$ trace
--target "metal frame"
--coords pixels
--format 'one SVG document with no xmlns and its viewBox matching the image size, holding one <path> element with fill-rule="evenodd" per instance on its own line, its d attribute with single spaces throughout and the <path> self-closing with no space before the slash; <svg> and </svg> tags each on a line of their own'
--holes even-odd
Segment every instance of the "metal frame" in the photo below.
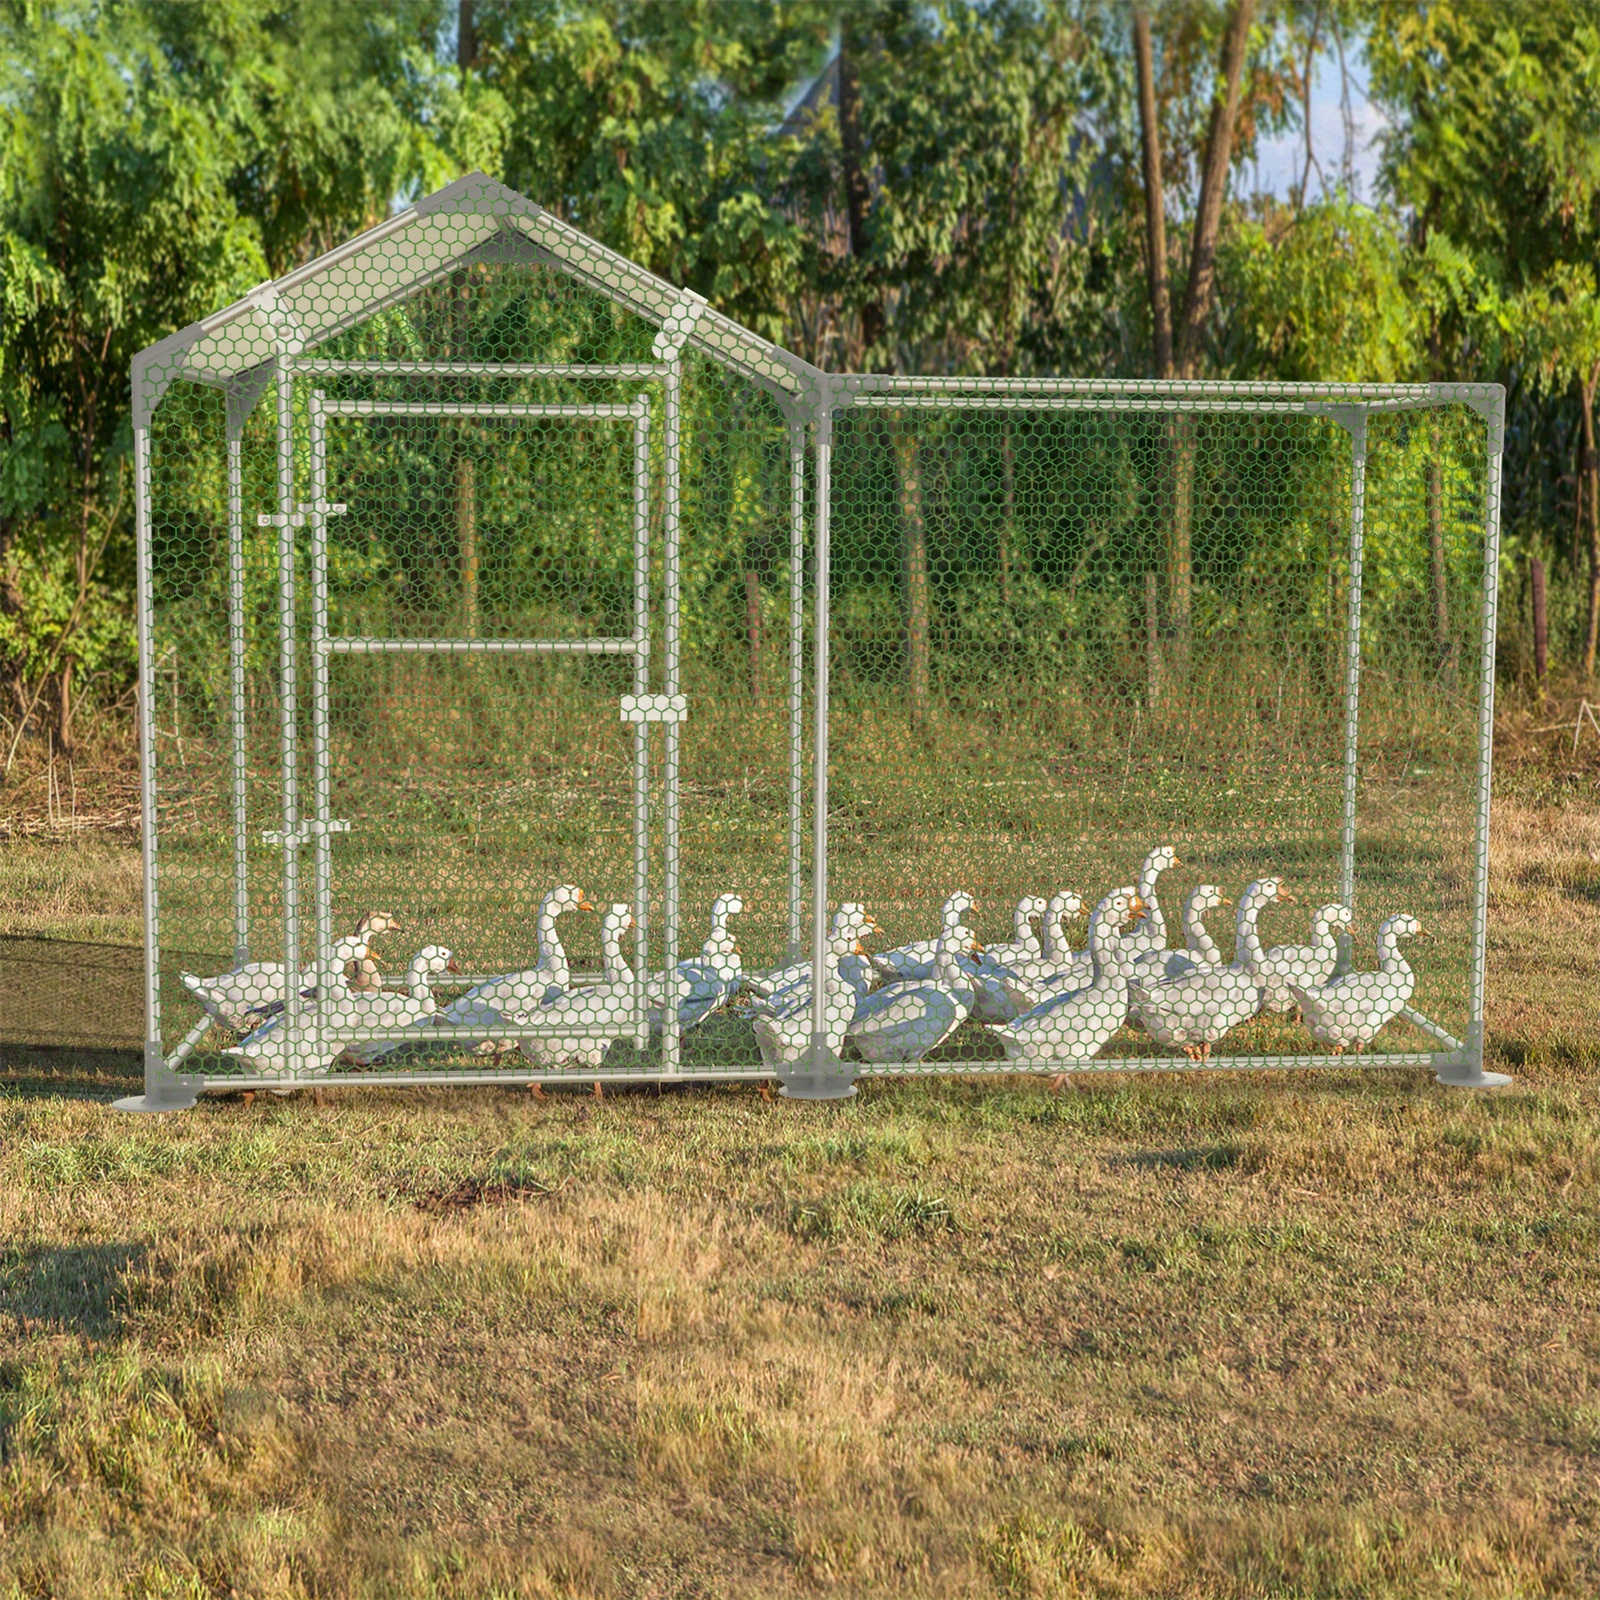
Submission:
<svg viewBox="0 0 1600 1600">
<path fill-rule="evenodd" d="M 284 846 L 285 965 L 300 971 L 300 845 L 312 843 L 317 950 L 329 948 L 332 836 L 346 826 L 330 815 L 327 733 L 331 657 L 350 654 L 439 652 L 632 654 L 634 691 L 623 713 L 634 725 L 638 1016 L 622 1032 L 642 1041 L 648 942 L 649 723 L 663 721 L 663 869 L 660 973 L 673 977 L 679 957 L 680 622 L 677 571 L 682 528 L 678 484 L 684 351 L 692 350 L 750 379 L 776 398 L 789 422 L 788 935 L 791 956 L 809 947 L 815 972 L 825 969 L 829 895 L 828 763 L 830 546 L 834 416 L 850 407 L 925 410 L 1111 410 L 1323 416 L 1345 428 L 1352 442 L 1340 879 L 1344 901 L 1353 902 L 1359 766 L 1361 623 L 1368 416 L 1462 404 L 1485 419 L 1487 458 L 1469 1028 L 1461 1041 L 1417 1011 L 1403 1013 L 1441 1048 L 1361 1057 L 1364 1067 L 1433 1067 L 1441 1082 L 1478 1087 L 1509 1081 L 1484 1071 L 1483 1022 L 1504 390 L 1495 384 L 1357 385 L 827 375 L 723 318 L 697 296 L 662 283 L 500 186 L 475 174 L 326 256 L 145 352 L 134 362 L 138 620 L 146 969 L 146 1093 L 120 1105 L 163 1111 L 240 1082 L 181 1071 L 210 1026 L 203 1020 L 169 1055 L 163 1048 L 159 986 L 160 927 L 151 588 L 151 416 L 174 378 L 228 386 L 228 531 L 235 953 L 242 961 L 250 951 L 244 709 L 242 417 L 276 378 L 277 511 L 259 519 L 279 529 L 282 827 L 266 840 Z M 327 629 L 325 518 L 342 510 L 324 499 L 326 419 L 375 415 L 616 418 L 634 424 L 635 629 L 631 638 L 516 640 L 331 637 Z M 650 363 L 583 363 L 330 360 L 305 351 L 461 263 L 500 249 L 551 265 L 660 325 Z M 651 695 L 648 546 L 651 404 L 381 401 L 311 397 L 310 499 L 301 505 L 296 490 L 294 380 L 339 374 L 589 378 L 660 385 L 663 569 L 659 694 Z M 826 1050 L 825 991 L 814 986 L 811 1052 L 785 1077 L 785 1092 L 804 1099 L 849 1095 L 858 1076 L 1015 1073 L 1010 1062 L 873 1067 L 833 1059 Z M 683 1076 L 675 1028 L 665 1027 L 660 1070 L 385 1071 L 343 1080 L 365 1084 L 657 1081 Z M 313 724 L 312 817 L 301 818 L 295 594 L 296 531 L 308 526 L 313 570 L 310 662 Z M 1167 1056 L 1053 1061 L 1030 1070 L 1153 1071 L 1314 1069 L 1353 1064 L 1323 1055 L 1217 1056 L 1203 1065 Z M 364 303 L 315 296 L 320 277 L 336 286 L 398 240 L 415 248 L 413 278 L 385 285 Z M 338 1040 L 393 1036 L 392 1032 L 332 1025 L 289 984 L 285 1022 L 315 1047 Z M 491 197 L 500 220 L 464 244 L 429 228 L 459 220 L 452 206 Z M 805 736 L 805 576 L 809 533 L 813 594 L 810 749 Z M 764 1068 L 695 1069 L 696 1078 L 769 1078 Z M 811 806 L 809 896 L 804 882 L 807 798 Z M 439 1040 L 479 1036 L 481 1030 L 440 1028 Z M 273 357 L 248 354 L 269 333 Z M 254 345 L 235 337 L 241 327 L 257 330 Z M 532 1023 L 506 1037 L 550 1031 Z M 257 1075 L 251 1085 L 298 1080 Z"/>
</svg>

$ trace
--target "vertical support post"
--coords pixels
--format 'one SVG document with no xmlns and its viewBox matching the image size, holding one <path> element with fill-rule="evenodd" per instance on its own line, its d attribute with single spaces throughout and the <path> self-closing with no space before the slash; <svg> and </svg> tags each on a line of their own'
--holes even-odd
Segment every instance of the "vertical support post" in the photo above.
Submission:
<svg viewBox="0 0 1600 1600">
<path fill-rule="evenodd" d="M 233 780 L 232 785 L 234 847 L 234 964 L 241 965 L 249 960 L 249 920 L 247 810 L 248 762 L 247 758 L 244 584 L 244 529 L 242 451 L 242 423 L 230 420 L 227 433 L 228 497 L 230 700 Z"/>
<path fill-rule="evenodd" d="M 322 1055 L 322 1021 L 333 999 L 336 976 L 331 959 L 332 938 L 330 801 L 329 696 L 330 656 L 324 647 L 328 634 L 326 523 L 326 437 L 322 390 L 311 394 L 308 410 L 310 448 L 309 541 L 312 611 L 308 641 L 312 676 L 312 772 L 314 816 L 319 825 L 313 842 L 317 999 L 312 1008 L 310 1051 L 320 1062 Z M 294 968 L 290 968 L 290 987 L 297 989 Z"/>
<path fill-rule="evenodd" d="M 789 734 L 789 899 L 786 961 L 799 960 L 803 921 L 802 857 L 803 789 L 803 673 L 805 429 L 798 424 L 790 424 L 790 483 Z"/>
<path fill-rule="evenodd" d="M 1504 396 L 1502 391 L 1487 418 L 1487 458 L 1483 586 L 1480 635 L 1477 811 L 1474 856 L 1469 1023 L 1461 1067 L 1436 1074 L 1439 1082 L 1459 1086 L 1494 1087 L 1510 1083 L 1509 1075 L 1484 1072 L 1487 915 L 1489 892 L 1490 822 L 1495 694 L 1495 649 L 1497 633 L 1502 466 L 1504 439 Z"/>
<path fill-rule="evenodd" d="M 650 599 L 650 563 L 648 522 L 650 454 L 648 398 L 641 396 L 635 401 L 633 530 L 634 536 L 634 693 L 641 696 L 649 693 Z M 641 721 L 634 726 L 635 797 L 634 812 L 635 1007 L 639 1025 L 633 1042 L 641 1053 L 649 1044 L 649 1028 L 646 1010 L 649 910 L 648 869 L 649 830 L 648 723 Z"/>
<path fill-rule="evenodd" d="M 680 1043 L 677 1025 L 677 969 L 679 958 L 679 777 L 680 727 L 675 721 L 664 724 L 664 812 L 663 857 L 664 964 L 667 992 L 663 1006 L 662 1057 L 663 1074 L 671 1078 L 679 1075 Z M 681 362 L 674 358 L 664 381 L 663 616 L 663 692 L 670 697 L 679 693 L 680 623 L 679 599 L 680 429 L 679 421 Z"/>
<path fill-rule="evenodd" d="M 811 1039 L 807 1057 L 793 1077 L 786 1078 L 782 1092 L 790 1098 L 835 1099 L 855 1094 L 849 1071 L 840 1072 L 827 1038 L 830 1021 L 828 883 L 828 771 L 831 442 L 832 412 L 826 401 L 818 420 L 815 536 L 814 663 L 814 763 L 812 984 Z"/>
<path fill-rule="evenodd" d="M 151 464 L 150 435 L 148 426 L 135 429 L 136 483 L 136 620 L 140 675 L 138 704 L 141 801 L 145 976 L 145 1099 L 159 1098 L 163 1069 L 159 971 L 159 905 L 156 846 L 155 709 L 151 530 L 150 521 Z"/>
<path fill-rule="evenodd" d="M 140 1112 L 159 1112 L 194 1105 L 194 1090 L 173 1077 L 163 1058 L 159 961 L 160 937 L 156 834 L 155 707 L 151 525 L 151 454 L 149 426 L 136 424 L 134 431 L 136 511 L 136 623 L 139 672 L 137 703 L 141 805 L 141 842 L 144 927 L 144 1094 L 115 1100 L 115 1109 Z M 209 1028 L 210 1018 L 203 1018 L 184 1041 L 188 1048 L 174 1054 L 178 1059 L 193 1049 Z M 135 403 L 142 398 L 137 391 L 139 376 L 135 367 Z"/>
<path fill-rule="evenodd" d="M 302 1010 L 298 977 L 300 970 L 300 893 L 298 848 L 294 841 L 299 827 L 296 572 L 296 517 L 293 426 L 293 366 L 281 331 L 276 375 L 278 480 L 280 688 L 284 900 L 285 1026 L 289 1050 L 289 1076 L 297 1076 Z"/>
<path fill-rule="evenodd" d="M 1352 441 L 1351 524 L 1349 549 L 1343 805 L 1340 859 L 1340 899 L 1354 912 L 1356 811 L 1358 769 L 1359 712 L 1365 480 L 1367 456 L 1367 415 L 1364 409 L 1354 408 L 1340 419 L 1349 430 Z"/>
</svg>

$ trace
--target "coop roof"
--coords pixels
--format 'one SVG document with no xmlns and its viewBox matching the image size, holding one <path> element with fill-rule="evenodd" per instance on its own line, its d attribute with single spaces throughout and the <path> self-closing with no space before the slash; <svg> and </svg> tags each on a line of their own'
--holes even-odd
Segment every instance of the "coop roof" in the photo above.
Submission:
<svg viewBox="0 0 1600 1600">
<path fill-rule="evenodd" d="M 687 344 L 748 378 L 793 406 L 808 408 L 820 371 L 711 308 L 700 296 L 675 287 L 590 238 L 498 181 L 473 172 L 348 242 L 141 352 L 132 370 L 136 423 L 146 424 L 169 384 L 180 379 L 254 394 L 268 375 L 281 338 L 291 353 L 310 352 L 330 338 L 466 264 L 488 261 L 548 264 L 662 328 L 655 347 L 662 357 Z"/>
</svg>

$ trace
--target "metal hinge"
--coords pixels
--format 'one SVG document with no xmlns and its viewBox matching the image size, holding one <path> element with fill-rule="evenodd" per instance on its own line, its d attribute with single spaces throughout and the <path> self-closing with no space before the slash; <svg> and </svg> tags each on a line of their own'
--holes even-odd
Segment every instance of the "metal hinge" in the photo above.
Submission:
<svg viewBox="0 0 1600 1600">
<path fill-rule="evenodd" d="M 264 513 L 258 515 L 258 526 L 282 528 L 286 525 L 296 528 L 303 527 L 312 511 L 320 511 L 323 516 L 338 516 L 346 514 L 347 508 L 346 503 L 331 503 L 323 501 L 319 504 L 312 502 L 301 502 L 299 509 L 285 517 L 283 513 Z"/>
<path fill-rule="evenodd" d="M 681 723 L 688 719 L 687 697 L 680 695 L 625 695 L 621 697 L 621 719 L 635 724 L 654 722 Z"/>
<path fill-rule="evenodd" d="M 296 848 L 310 842 L 319 837 L 351 832 L 351 822 L 344 820 L 332 820 L 325 822 L 313 820 L 301 823 L 296 830 L 287 833 L 282 830 L 270 830 L 263 833 L 262 840 L 266 846 Z"/>
</svg>

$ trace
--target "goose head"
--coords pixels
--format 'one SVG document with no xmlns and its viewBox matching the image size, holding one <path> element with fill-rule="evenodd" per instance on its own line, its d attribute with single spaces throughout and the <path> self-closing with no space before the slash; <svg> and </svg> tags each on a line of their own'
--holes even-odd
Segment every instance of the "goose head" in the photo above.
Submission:
<svg viewBox="0 0 1600 1600">
<path fill-rule="evenodd" d="M 947 928 L 958 924 L 965 915 L 976 908 L 976 902 L 969 891 L 958 889 L 950 894 L 945 901 L 942 910 L 942 924 Z"/>
<path fill-rule="evenodd" d="M 362 914 L 357 923 L 355 931 L 357 936 L 370 939 L 383 933 L 403 931 L 401 924 L 391 913 L 383 911 L 369 911 Z"/>
<path fill-rule="evenodd" d="M 438 946 L 427 946 L 416 952 L 408 967 L 408 981 L 413 987 L 426 986 L 429 979 L 448 973 L 458 973 L 460 969 L 454 959 L 452 951 L 447 948 Z"/>
<path fill-rule="evenodd" d="M 829 951 L 836 959 L 848 954 L 859 953 L 858 948 L 868 934 L 881 931 L 862 905 L 855 903 L 846 903 L 840 907 L 835 917 L 829 941 Z"/>
<path fill-rule="evenodd" d="M 1046 914 L 1052 923 L 1056 923 L 1066 918 L 1081 915 L 1084 909 L 1084 903 L 1080 895 L 1073 891 L 1068 890 L 1059 892 L 1052 897 L 1046 908 Z"/>
<path fill-rule="evenodd" d="M 1201 916 L 1222 906 L 1224 898 L 1219 887 L 1211 884 L 1201 884 L 1191 891 L 1186 902 L 1186 909 L 1191 917 Z"/>
<path fill-rule="evenodd" d="M 1036 918 L 1043 918 L 1049 912 L 1049 903 L 1040 897 L 1029 895 L 1019 900 L 1015 914 L 1015 920 L 1019 930 L 1028 926 Z"/>
<path fill-rule="evenodd" d="M 1252 881 L 1245 891 L 1239 903 L 1241 913 L 1248 908 L 1256 912 L 1271 903 L 1294 903 L 1294 897 L 1283 888 L 1281 880 L 1275 877 Z"/>
<path fill-rule="evenodd" d="M 602 932 L 619 939 L 627 929 L 636 926 L 636 920 L 629 905 L 625 903 L 614 903 L 608 907 L 602 921 Z"/>
<path fill-rule="evenodd" d="M 1091 950 L 1099 950 L 1119 944 L 1124 924 L 1131 923 L 1136 926 L 1148 916 L 1147 904 L 1134 886 L 1128 885 L 1112 891 L 1098 903 L 1090 919 L 1089 939 Z"/>
<path fill-rule="evenodd" d="M 744 910 L 744 901 L 738 893 L 728 893 L 719 896 L 713 903 L 711 910 L 711 920 L 714 926 L 722 926 L 730 916 L 741 914 Z"/>
<path fill-rule="evenodd" d="M 580 888 L 570 884 L 556 887 L 546 895 L 541 905 L 541 914 L 557 915 L 570 910 L 593 911 L 594 907 L 586 898 Z"/>
<path fill-rule="evenodd" d="M 1378 936 L 1380 944 L 1387 938 L 1390 942 L 1398 938 L 1427 938 L 1428 936 L 1419 921 L 1413 915 L 1401 913 L 1389 918 L 1379 927 Z"/>
<path fill-rule="evenodd" d="M 1140 873 L 1141 889 L 1152 884 L 1162 873 L 1179 864 L 1179 859 L 1174 848 L 1169 845 L 1161 845 L 1152 849 L 1147 856 Z"/>
<path fill-rule="evenodd" d="M 1313 917 L 1313 925 L 1317 930 L 1325 932 L 1337 925 L 1353 930 L 1354 926 L 1353 914 L 1350 908 L 1342 904 L 1331 903 L 1318 908 Z"/>
</svg>

